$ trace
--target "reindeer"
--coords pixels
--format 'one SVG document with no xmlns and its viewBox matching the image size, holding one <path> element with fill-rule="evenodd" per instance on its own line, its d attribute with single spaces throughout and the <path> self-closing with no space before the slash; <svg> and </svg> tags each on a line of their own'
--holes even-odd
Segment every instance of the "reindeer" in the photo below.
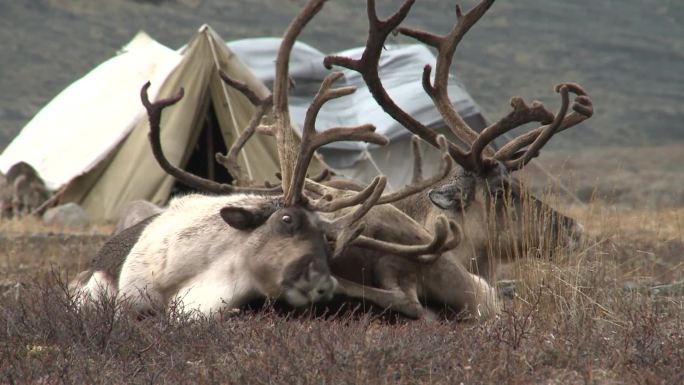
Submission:
<svg viewBox="0 0 684 385">
<path fill-rule="evenodd" d="M 47 188 L 36 170 L 29 164 L 23 161 L 17 163 L 10 167 L 0 184 L 0 217 L 13 217 L 17 218 L 29 214 L 37 208 L 51 196 L 50 192 Z"/>
<path fill-rule="evenodd" d="M 431 65 L 424 66 L 423 87 L 440 113 L 452 136 L 470 147 L 466 152 L 455 140 L 448 143 L 448 154 L 461 168 L 453 170 L 449 177 L 427 190 L 408 197 L 395 203 L 398 208 L 420 223 L 428 227 L 444 214 L 461 225 L 464 232 L 464 242 L 450 254 L 460 260 L 472 271 L 494 282 L 498 261 L 524 255 L 526 250 L 537 250 L 540 254 L 548 252 L 555 247 L 575 243 L 581 234 L 581 226 L 572 219 L 561 214 L 530 194 L 512 174 L 529 163 L 552 136 L 585 120 L 593 114 L 592 102 L 582 87 L 573 83 L 561 83 L 554 89 L 561 95 L 561 107 L 555 115 L 536 100 L 528 106 L 519 96 L 511 99 L 512 112 L 478 133 L 466 124 L 451 103 L 447 91 L 449 71 L 456 48 L 467 32 L 484 14 L 495 0 L 483 0 L 466 13 L 456 6 L 456 24 L 448 34 L 440 36 L 421 30 L 399 27 L 412 7 L 414 0 L 406 0 L 395 14 L 384 20 L 377 18 L 374 0 L 367 0 L 369 31 L 365 50 L 359 59 L 328 55 L 323 63 L 329 69 L 334 66 L 343 67 L 360 73 L 379 106 L 407 129 L 433 146 L 438 147 L 438 133 L 422 124 L 399 107 L 386 92 L 378 73 L 378 64 L 385 40 L 391 32 L 397 31 L 436 49 L 438 54 L 433 82 Z M 489 144 L 496 138 L 517 127 L 537 121 L 541 126 L 515 138 L 496 151 Z M 420 180 L 421 170 L 417 142 L 414 140 L 414 180 Z M 570 113 L 569 93 L 576 94 Z"/>
</svg>

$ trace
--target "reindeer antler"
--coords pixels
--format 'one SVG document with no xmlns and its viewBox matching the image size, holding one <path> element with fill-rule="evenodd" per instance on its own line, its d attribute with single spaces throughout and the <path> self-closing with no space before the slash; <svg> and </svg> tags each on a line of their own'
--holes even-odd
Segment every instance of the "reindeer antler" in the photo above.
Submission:
<svg viewBox="0 0 684 385">
<path fill-rule="evenodd" d="M 310 0 L 299 14 L 290 24 L 285 32 L 276 58 L 274 83 L 273 88 L 273 115 L 277 147 L 282 176 L 281 182 L 285 196 L 289 195 L 288 204 L 295 204 L 299 199 L 293 199 L 290 187 L 293 183 L 292 173 L 294 172 L 296 161 L 295 156 L 296 140 L 290 117 L 288 105 L 288 93 L 290 84 L 289 71 L 289 60 L 291 51 L 298 36 L 306 25 L 323 7 L 325 0 Z"/>
<path fill-rule="evenodd" d="M 171 164 L 165 156 L 161 145 L 160 132 L 160 124 L 162 113 L 165 108 L 173 105 L 182 99 L 185 90 L 181 87 L 177 94 L 171 97 L 159 100 L 153 103 L 149 99 L 147 92 L 151 84 L 148 80 L 143 86 L 141 90 L 141 99 L 143 104 L 147 111 L 150 127 L 149 139 L 153 153 L 161 167 L 168 173 L 184 183 L 202 190 L 218 194 L 227 194 L 239 192 L 278 193 L 275 189 L 252 187 L 239 187 L 228 184 L 218 183 L 192 174 Z"/>
<path fill-rule="evenodd" d="M 492 5 L 495 0 L 482 0 L 465 14 L 457 5 L 455 26 L 447 35 L 441 36 L 420 30 L 401 27 L 396 30 L 437 49 L 435 80 L 431 82 L 432 68 L 429 64 L 425 66 L 422 79 L 423 87 L 432 100 L 450 131 L 462 142 L 471 148 L 465 152 L 456 143 L 448 142 L 449 155 L 465 169 L 480 174 L 484 173 L 500 160 L 509 170 L 519 169 L 536 156 L 543 145 L 556 133 L 573 126 L 590 117 L 593 112 L 590 99 L 581 87 L 573 83 L 560 84 L 557 89 L 563 99 L 563 105 L 557 114 L 550 113 L 539 101 L 527 106 L 519 96 L 510 100 L 514 110 L 503 118 L 478 133 L 463 120 L 450 101 L 447 90 L 449 71 L 456 48 L 464 36 Z M 375 9 L 375 1 L 369 0 L 367 4 L 369 31 L 366 47 L 360 59 L 336 56 L 325 57 L 324 64 L 329 68 L 336 65 L 360 72 L 370 92 L 384 111 L 409 130 L 433 146 L 438 147 L 437 132 L 419 122 L 403 110 L 393 101 L 384 88 L 378 74 L 378 66 L 384 43 L 388 35 L 404 20 L 415 0 L 406 0 L 395 14 L 383 21 L 378 18 Z M 530 122 L 538 122 L 545 125 L 513 140 L 496 154 L 489 144 L 496 138 L 517 127 Z M 578 95 L 573 106 L 574 113 L 566 115 L 567 91 Z M 531 145 L 524 155 L 517 153 L 527 145 Z"/>
<path fill-rule="evenodd" d="M 561 83 L 555 87 L 556 91 L 560 93 L 562 98 L 562 105 L 552 123 L 538 128 L 520 136 L 509 142 L 494 154 L 494 158 L 505 163 L 509 169 L 514 169 L 521 168 L 537 155 L 539 150 L 553 135 L 577 124 L 587 119 L 593 115 L 593 106 L 591 100 L 581 86 L 575 83 Z M 573 112 L 566 115 L 568 109 L 569 99 L 568 92 L 571 92 L 577 95 L 573 103 L 572 108 Z M 523 156 L 516 158 L 516 153 L 528 145 L 530 146 Z"/>
<path fill-rule="evenodd" d="M 363 141 L 380 145 L 388 144 L 388 140 L 385 136 L 375 133 L 375 126 L 368 124 L 352 127 L 337 127 L 328 129 L 322 133 L 317 133 L 315 127 L 315 120 L 321 108 L 327 101 L 351 94 L 356 91 L 356 87 L 347 87 L 331 89 L 331 84 L 343 76 L 341 72 L 333 72 L 325 78 L 306 113 L 302 134 L 300 151 L 296 161 L 289 190 L 285 193 L 285 205 L 294 205 L 304 199 L 303 190 L 305 183 L 307 169 L 317 149 L 327 144 L 337 141 Z"/>
<path fill-rule="evenodd" d="M 410 259 L 425 263 L 433 262 L 443 253 L 456 247 L 462 240 L 462 232 L 459 226 L 453 221 L 449 221 L 443 216 L 439 216 L 437 221 L 435 222 L 431 240 L 427 244 L 419 245 L 406 245 L 390 242 L 386 242 L 361 235 L 359 235 L 349 243 L 350 245 L 378 251 L 392 255 Z M 449 230 L 451 230 L 452 237 L 448 240 Z"/>
<path fill-rule="evenodd" d="M 412 183 L 416 183 L 423 180 L 423 166 L 422 153 L 420 147 L 420 142 L 421 140 L 419 136 L 413 135 L 411 139 L 411 146 L 413 158 L 413 164 Z"/>
<path fill-rule="evenodd" d="M 255 132 L 259 131 L 261 121 L 271 108 L 273 103 L 272 94 L 265 97 L 260 97 L 244 83 L 238 81 L 233 79 L 222 70 L 219 70 L 219 74 L 223 81 L 240 92 L 256 107 L 256 111 L 243 131 L 230 148 L 225 156 L 219 153 L 215 154 L 216 161 L 224 166 L 232 176 L 236 185 L 251 186 L 254 182 L 243 175 L 242 170 L 238 162 L 238 157 L 239 153 Z M 272 131 L 261 129 L 260 133 L 273 135 Z"/>
<path fill-rule="evenodd" d="M 448 79 L 454 53 L 458 45 L 464 36 L 492 5 L 495 0 L 486 0 L 481 2 L 464 15 L 459 5 L 456 6 L 457 23 L 449 34 L 440 36 L 420 30 L 401 27 L 398 32 L 414 38 L 429 46 L 436 48 L 438 53 L 436 67 L 434 85 L 430 84 L 431 66 L 426 65 L 423 74 L 423 86 L 426 92 L 432 99 L 443 118 L 446 124 L 456 137 L 467 139 L 466 143 L 472 143 L 478 134 L 465 122 L 454 108 L 448 94 Z M 466 155 L 462 153 L 458 155 Z"/>
<path fill-rule="evenodd" d="M 383 241 L 362 235 L 367 226 L 361 219 L 371 208 L 379 204 L 382 191 L 386 182 L 385 177 L 376 177 L 370 185 L 362 191 L 356 194 L 351 194 L 347 191 L 320 185 L 312 184 L 312 187 L 324 187 L 317 191 L 325 194 L 320 200 L 333 195 L 341 195 L 354 202 L 357 196 L 364 196 L 363 203 L 354 210 L 332 221 L 325 222 L 324 229 L 329 236 L 337 238 L 333 258 L 338 257 L 350 247 L 354 246 L 374 250 L 387 254 L 410 259 L 425 263 L 432 262 L 444 252 L 453 249 L 462 241 L 462 234 L 459 226 L 454 221 L 449 221 L 441 215 L 435 223 L 431 237 L 427 243 L 416 245 L 408 245 L 400 243 Z M 374 227 L 391 227 L 391 225 L 380 223 L 374 223 Z M 413 222 L 410 218 L 406 217 L 406 220 Z M 452 237 L 448 238 L 451 232 Z"/>
</svg>

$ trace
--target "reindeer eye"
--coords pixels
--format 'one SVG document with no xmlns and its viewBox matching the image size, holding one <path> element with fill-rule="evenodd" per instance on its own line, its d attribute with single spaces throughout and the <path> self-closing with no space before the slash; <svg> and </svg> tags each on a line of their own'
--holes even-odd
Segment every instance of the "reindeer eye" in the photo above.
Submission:
<svg viewBox="0 0 684 385">
<path fill-rule="evenodd" d="M 282 217 L 282 221 L 285 223 L 290 224 L 292 223 L 292 217 L 289 215 L 283 215 Z"/>
</svg>

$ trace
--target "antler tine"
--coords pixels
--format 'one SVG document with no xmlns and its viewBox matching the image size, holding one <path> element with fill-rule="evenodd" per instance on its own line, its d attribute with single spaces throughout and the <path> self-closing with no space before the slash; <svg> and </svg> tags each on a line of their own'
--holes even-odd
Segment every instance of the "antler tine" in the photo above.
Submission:
<svg viewBox="0 0 684 385">
<path fill-rule="evenodd" d="M 565 116 L 569 106 L 569 101 L 568 88 L 564 86 L 557 90 L 561 95 L 562 100 L 560 109 L 552 122 L 543 129 L 540 134 L 520 158 L 514 160 L 506 161 L 504 163 L 508 169 L 517 169 L 528 163 L 532 158 L 537 156 L 539 151 L 557 131 Z"/>
<path fill-rule="evenodd" d="M 284 193 L 290 198 L 285 200 L 287 205 L 292 204 L 299 199 L 289 191 L 293 180 L 291 173 L 295 170 L 296 154 L 296 140 L 290 117 L 288 106 L 289 76 L 289 58 L 296 39 L 306 25 L 323 7 L 325 0 L 309 0 L 304 8 L 290 24 L 283 37 L 276 59 L 273 92 L 273 114 L 276 140 L 282 176 L 282 184 Z"/>
<path fill-rule="evenodd" d="M 319 183 L 329 179 L 335 174 L 328 169 L 329 168 L 324 168 L 320 173 L 311 177 L 307 176 L 307 178 L 314 182 Z"/>
<path fill-rule="evenodd" d="M 451 229 L 452 238 L 446 242 L 443 246 L 441 250 L 442 252 L 454 249 L 456 247 L 463 241 L 464 237 L 462 229 L 454 220 L 448 220 L 450 231 Z"/>
<path fill-rule="evenodd" d="M 238 185 L 248 185 L 252 183 L 252 181 L 243 176 L 242 169 L 238 162 L 238 155 L 247 142 L 253 135 L 256 131 L 256 129 L 264 115 L 266 115 L 267 111 L 270 107 L 270 102 L 269 105 L 262 105 L 258 106 L 256 111 L 250 120 L 247 127 L 242 132 L 230 148 L 225 156 L 218 152 L 215 155 L 216 161 L 227 169 Z"/>
<path fill-rule="evenodd" d="M 514 110 L 498 121 L 484 129 L 479 135 L 473 144 L 469 153 L 476 172 L 480 172 L 486 168 L 482 152 L 492 140 L 515 128 L 530 122 L 538 122 L 545 124 L 554 120 L 554 114 L 547 110 L 541 102 L 535 101 L 528 107 L 521 97 L 515 97 L 511 99 L 511 105 Z"/>
<path fill-rule="evenodd" d="M 433 261 L 445 251 L 452 249 L 458 245 L 462 239 L 460 228 L 454 221 L 448 221 L 448 227 L 453 235 L 450 239 L 445 217 L 440 217 L 431 236 L 430 241 L 421 245 L 406 245 L 383 241 L 361 235 L 367 226 L 359 220 L 373 207 L 379 204 L 386 181 L 385 177 L 376 177 L 371 184 L 362 191 L 352 195 L 347 190 L 341 190 L 315 183 L 307 180 L 307 189 L 321 196 L 315 203 L 323 205 L 330 204 L 330 209 L 320 211 L 334 211 L 334 209 L 343 207 L 333 207 L 337 201 L 333 201 L 333 196 L 343 195 L 349 206 L 363 202 L 356 210 L 332 221 L 325 221 L 324 228 L 327 234 L 336 239 L 335 256 L 339 255 L 350 246 L 355 246 L 398 255 L 425 263 Z M 332 203 L 320 203 L 328 200 Z M 308 204 L 315 204 L 311 200 Z"/>
<path fill-rule="evenodd" d="M 247 84 L 234 79 L 225 73 L 223 69 L 219 69 L 219 75 L 223 81 L 243 94 L 254 106 L 258 106 L 268 102 L 272 102 L 272 94 L 265 97 L 259 97 L 255 91 L 250 88 Z"/>
<path fill-rule="evenodd" d="M 383 177 L 375 177 L 371 183 L 362 190 L 354 194 L 347 194 L 340 196 L 339 190 L 334 189 L 320 184 L 308 179 L 306 181 L 306 189 L 320 195 L 320 198 L 306 203 L 311 210 L 323 212 L 334 212 L 346 207 L 350 207 L 361 203 L 368 200 L 374 193 L 380 183 L 383 183 L 382 190 L 387 180 Z"/>
<path fill-rule="evenodd" d="M 149 139 L 151 144 L 153 154 L 161 167 L 168 173 L 176 178 L 180 181 L 201 190 L 218 194 L 222 194 L 238 192 L 255 192 L 270 193 L 275 192 L 271 189 L 238 187 L 226 184 L 219 183 L 193 175 L 171 164 L 165 156 L 162 149 L 160 135 L 160 122 L 163 109 L 169 106 L 176 104 L 184 95 L 184 91 L 182 87 L 177 94 L 169 98 L 159 100 L 154 103 L 150 102 L 147 92 L 151 84 L 148 80 L 141 89 L 141 99 L 143 104 L 147 111 L 150 127 Z"/>
<path fill-rule="evenodd" d="M 305 185 L 306 189 L 320 196 L 317 200 L 308 202 L 310 209 L 325 212 L 333 212 L 345 207 L 349 207 L 360 203 L 367 200 L 376 190 L 376 184 L 380 182 L 380 177 L 376 177 L 369 186 L 351 196 L 349 192 L 316 183 L 311 180 L 306 180 Z M 449 155 L 447 141 L 443 135 L 438 135 L 438 142 L 442 151 L 442 159 L 439 172 L 432 177 L 426 180 L 420 180 L 409 185 L 396 192 L 379 196 L 377 200 L 374 204 L 378 205 L 391 203 L 399 200 L 423 190 L 446 177 L 451 171 L 453 167 L 453 161 Z M 382 180 L 384 184 L 384 176 Z"/>
<path fill-rule="evenodd" d="M 222 70 L 219 70 L 219 74 L 223 81 L 243 94 L 256 108 L 255 113 L 250 120 L 247 126 L 238 137 L 230 148 L 225 156 L 217 152 L 215 156 L 217 162 L 225 167 L 234 179 L 236 185 L 249 186 L 254 182 L 245 177 L 238 162 L 238 155 L 247 142 L 257 130 L 263 118 L 272 106 L 272 94 L 265 97 L 260 97 L 246 84 L 233 79 Z"/>
<path fill-rule="evenodd" d="M 411 144 L 413 159 L 413 172 L 411 182 L 413 183 L 417 183 L 423 180 L 422 169 L 422 152 L 420 148 L 420 142 L 421 140 L 419 136 L 413 135 L 411 139 Z"/>
<path fill-rule="evenodd" d="M 386 181 L 385 177 L 376 177 L 369 187 L 373 186 L 371 195 L 364 203 L 351 213 L 345 215 L 331 222 L 327 222 L 326 227 L 336 239 L 335 250 L 332 258 L 339 256 L 350 246 L 355 246 L 392 254 L 400 257 L 409 258 L 424 263 L 429 263 L 440 257 L 442 253 L 454 248 L 460 243 L 462 238 L 460 228 L 455 222 L 447 220 L 444 216 L 440 216 L 434 225 L 434 230 L 428 243 L 421 245 L 407 245 L 384 241 L 361 235 L 366 228 L 366 224 L 359 221 L 372 207 L 376 205 L 384 189 Z M 449 240 L 449 229 L 454 235 Z"/>
<path fill-rule="evenodd" d="M 353 224 L 358 222 L 372 207 L 376 205 L 384 190 L 387 181 L 384 176 L 376 176 L 369 187 L 374 186 L 367 199 L 364 200 L 363 203 L 352 212 L 337 219 L 336 222 L 349 224 Z"/>
<path fill-rule="evenodd" d="M 349 245 L 353 241 L 365 230 L 365 224 L 359 220 L 374 206 L 384 190 L 386 183 L 386 179 L 383 175 L 374 178 L 371 184 L 362 191 L 352 197 L 363 197 L 356 202 L 356 205 L 362 201 L 364 202 L 353 211 L 334 220 L 324 222 L 324 230 L 336 240 L 334 256 L 339 256 Z M 327 194 L 319 199 L 329 199 Z M 342 205 L 340 208 L 346 207 Z"/>
<path fill-rule="evenodd" d="M 346 252 L 353 242 L 365 231 L 366 227 L 365 223 L 360 223 L 353 226 L 343 228 L 339 233 L 335 241 L 335 248 L 332 257 L 333 259 L 337 258 Z"/>
<path fill-rule="evenodd" d="M 385 90 L 378 73 L 379 60 L 386 40 L 389 34 L 394 31 L 405 18 L 415 1 L 411 0 L 405 1 L 397 12 L 385 20 L 378 20 L 375 9 L 375 1 L 371 0 L 367 2 L 369 30 L 365 49 L 360 59 L 338 56 L 327 56 L 323 63 L 328 69 L 335 65 L 357 71 L 362 77 L 370 92 L 380 107 L 395 120 L 434 147 L 438 147 L 436 131 L 424 125 L 398 106 Z M 455 162 L 468 169 L 472 168 L 471 162 L 467 154 L 456 144 L 449 141 L 448 146 L 450 155 Z M 489 0 L 479 5 L 469 12 L 464 25 L 471 24 L 466 28 L 461 26 L 462 34 L 466 32 L 489 6 L 493 0 Z M 400 29 L 400 31 L 411 31 L 427 40 L 434 40 L 430 36 L 436 36 L 414 30 Z M 430 69 L 425 69 L 423 82 L 429 84 Z M 460 134 L 459 138 L 468 144 L 473 142 Z M 448 78 L 448 66 L 446 66 L 446 75 Z M 440 72 L 445 66 L 439 65 Z M 464 18 L 458 10 L 459 18 Z M 452 120 L 461 118 L 452 116 Z"/>
<path fill-rule="evenodd" d="M 537 156 L 539 150 L 553 135 L 578 124 L 587 119 L 593 115 L 593 105 L 591 99 L 583 88 L 575 83 L 561 83 L 555 87 L 556 91 L 561 93 L 562 101 L 562 105 L 560 111 L 555 117 L 552 123 L 539 127 L 516 138 L 508 143 L 495 153 L 494 158 L 505 163 L 508 168 L 512 170 L 520 168 L 530 161 L 533 157 Z M 533 151 L 526 151 L 521 154 L 519 151 L 526 146 L 536 143 L 545 131 L 548 136 L 543 143 L 539 142 L 535 147 L 538 147 Z M 573 112 L 566 115 L 568 101 L 565 92 L 571 92 L 577 95 L 572 105 Z M 526 157 L 524 161 L 519 161 L 522 157 Z M 558 121 L 561 116 L 562 120 Z"/>
<path fill-rule="evenodd" d="M 315 121 L 320 109 L 327 101 L 353 93 L 356 89 L 352 87 L 346 87 L 331 89 L 332 83 L 342 77 L 342 73 L 335 72 L 330 74 L 325 78 L 307 111 L 302 132 L 302 138 L 298 157 L 292 175 L 291 183 L 284 200 L 286 206 L 291 206 L 304 199 L 303 190 L 305 183 L 307 169 L 317 149 L 327 144 L 337 141 L 362 141 L 382 145 L 388 144 L 388 140 L 385 136 L 375 133 L 375 126 L 368 124 L 352 127 L 339 127 L 331 128 L 322 133 L 317 133 L 315 129 Z"/>
<path fill-rule="evenodd" d="M 324 59 L 324 65 L 329 69 L 334 65 L 350 69 L 360 73 L 370 92 L 381 108 L 394 119 L 410 131 L 419 136 L 433 146 L 438 148 L 437 137 L 438 133 L 434 130 L 429 128 L 418 121 L 397 105 L 384 88 L 378 74 L 378 67 L 381 54 L 388 35 L 394 31 L 405 18 L 416 0 L 406 0 L 397 12 L 385 20 L 380 20 L 377 16 L 375 9 L 375 1 L 370 0 L 366 2 L 369 24 L 369 31 L 365 49 L 360 59 L 354 59 L 347 57 L 330 55 Z M 462 151 L 453 143 L 449 143 L 449 150 L 452 157 L 460 164 L 468 161 Z"/>
<path fill-rule="evenodd" d="M 431 66 L 426 65 L 423 74 L 423 86 L 426 92 L 430 96 L 443 118 L 447 126 L 456 137 L 467 145 L 471 145 L 479 135 L 466 123 L 453 106 L 448 94 L 448 84 L 449 72 L 456 48 L 464 36 L 470 29 L 486 12 L 494 2 L 494 0 L 484 0 L 463 15 L 460 6 L 456 6 L 457 23 L 449 34 L 440 36 L 421 30 L 402 27 L 398 29 L 399 33 L 409 36 L 437 49 L 437 55 L 434 85 L 430 84 Z M 487 151 L 493 153 L 491 149 Z"/>
<path fill-rule="evenodd" d="M 442 253 L 452 249 L 460 243 L 460 227 L 454 222 L 448 222 L 444 216 L 440 216 L 435 222 L 431 240 L 427 244 L 419 245 L 407 245 L 384 241 L 361 235 L 359 235 L 349 243 L 350 245 L 378 251 L 418 261 L 424 263 L 428 263 L 433 261 L 440 257 Z M 458 231 L 459 236 L 455 235 L 449 240 L 449 229 Z"/>
<path fill-rule="evenodd" d="M 442 154 L 440 168 L 437 174 L 428 179 L 416 182 L 415 181 L 398 191 L 383 196 L 379 199 L 377 204 L 385 204 L 397 201 L 421 191 L 447 177 L 453 168 L 453 161 L 449 154 L 447 140 L 442 134 L 437 137 L 437 141 Z"/>
</svg>

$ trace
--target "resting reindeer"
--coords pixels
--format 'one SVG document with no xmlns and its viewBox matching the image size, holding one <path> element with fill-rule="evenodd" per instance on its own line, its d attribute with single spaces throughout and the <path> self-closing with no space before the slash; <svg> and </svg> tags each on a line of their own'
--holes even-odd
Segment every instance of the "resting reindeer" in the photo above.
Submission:
<svg viewBox="0 0 684 385">
<path fill-rule="evenodd" d="M 77 283 L 92 291 L 104 287 L 132 299 L 137 310 L 144 313 L 164 304 L 174 297 L 182 297 L 184 303 L 205 312 L 238 306 L 254 296 L 283 297 L 292 304 L 298 305 L 329 296 L 335 281 L 329 274 L 323 261 L 332 253 L 333 267 L 340 275 L 336 292 L 354 297 L 361 297 L 414 317 L 425 315 L 425 309 L 419 301 L 425 297 L 457 309 L 466 309 L 478 316 L 491 316 L 496 310 L 496 300 L 492 288 L 479 278 L 469 273 L 457 261 L 438 257 L 459 243 L 460 237 L 448 239 L 449 230 L 459 233 L 457 225 L 442 218 L 435 221 L 433 234 L 388 203 L 417 192 L 445 176 L 452 165 L 447 156 L 440 175 L 386 196 L 380 196 L 386 180 L 379 178 L 359 193 L 330 189 L 305 179 L 305 172 L 316 148 L 335 139 L 361 139 L 382 143 L 387 140 L 372 133 L 372 127 L 340 128 L 317 134 L 313 125 L 317 113 L 325 101 L 351 93 L 351 88 L 331 90 L 330 85 L 340 74 L 333 74 L 325 80 L 307 115 L 299 154 L 293 166 L 284 149 L 292 148 L 284 132 L 290 130 L 287 106 L 287 65 L 290 48 L 304 21 L 310 19 L 320 8 L 322 1 L 311 1 L 288 30 L 278 57 L 274 96 L 261 98 L 241 84 L 224 77 L 227 82 L 237 88 L 257 106 L 257 113 L 226 157 L 218 157 L 234 175 L 240 176 L 236 153 L 254 131 L 275 134 L 281 159 L 282 187 L 274 189 L 259 189 L 272 196 L 203 197 L 191 196 L 173 202 L 166 212 L 125 230 L 107 243 L 95 259 L 92 268 L 78 279 Z M 188 184 L 212 193 L 232 193 L 246 188 L 218 184 L 190 175 L 170 164 L 164 157 L 159 140 L 159 125 L 162 108 L 180 100 L 181 95 L 152 104 L 148 102 L 143 88 L 143 97 L 150 119 L 152 149 L 156 158 L 167 172 Z M 260 126 L 261 120 L 272 105 L 273 126 Z M 335 241 L 334 252 L 322 248 L 323 233 Z M 272 228 L 286 228 L 291 223 L 295 231 L 273 234 Z M 332 213 L 329 220 L 315 216 L 314 210 Z M 371 266 L 371 277 L 364 277 L 364 266 Z M 243 234 L 229 228 L 222 221 L 247 232 Z M 266 209 L 251 211 L 258 204 L 265 205 Z M 275 255 L 274 246 L 287 249 Z M 293 239 L 301 242 L 300 246 L 292 244 Z M 287 213 L 296 210 L 296 217 Z"/>
<path fill-rule="evenodd" d="M 464 243 L 452 252 L 473 271 L 490 280 L 495 280 L 497 261 L 525 254 L 526 250 L 539 250 L 545 253 L 557 246 L 572 243 L 580 235 L 580 227 L 574 220 L 559 213 L 531 195 L 511 173 L 527 165 L 554 134 L 578 124 L 593 114 L 592 102 L 579 84 L 563 83 L 555 88 L 561 94 L 562 104 L 555 116 L 538 101 L 527 106 L 519 96 L 510 100 L 514 111 L 478 133 L 468 126 L 452 105 L 447 92 L 449 69 L 457 46 L 467 32 L 484 14 L 495 0 L 483 0 L 466 13 L 456 6 L 457 23 L 447 35 L 440 36 L 419 30 L 399 27 L 413 5 L 414 0 L 407 0 L 395 14 L 384 20 L 377 19 L 374 1 L 368 0 L 369 33 L 365 50 L 359 59 L 334 56 L 325 57 L 326 67 L 338 66 L 359 72 L 368 86 L 370 92 L 384 111 L 414 134 L 437 148 L 438 133 L 424 125 L 401 109 L 386 92 L 378 73 L 378 65 L 385 40 L 394 31 L 412 37 L 436 49 L 438 53 L 434 81 L 431 80 L 432 67 L 426 64 L 423 75 L 423 87 L 434 103 L 451 133 L 461 142 L 469 146 L 466 152 L 455 142 L 448 142 L 448 151 L 452 159 L 463 168 L 452 171 L 450 176 L 428 191 L 421 192 L 396 202 L 396 206 L 423 225 L 429 227 L 443 214 L 459 223 L 464 231 Z M 538 122 L 543 125 L 512 140 L 496 151 L 489 145 L 494 139 L 515 128 L 531 122 Z M 569 92 L 577 95 L 569 113 Z M 415 175 L 420 176 L 420 161 L 416 161 Z"/>
</svg>

